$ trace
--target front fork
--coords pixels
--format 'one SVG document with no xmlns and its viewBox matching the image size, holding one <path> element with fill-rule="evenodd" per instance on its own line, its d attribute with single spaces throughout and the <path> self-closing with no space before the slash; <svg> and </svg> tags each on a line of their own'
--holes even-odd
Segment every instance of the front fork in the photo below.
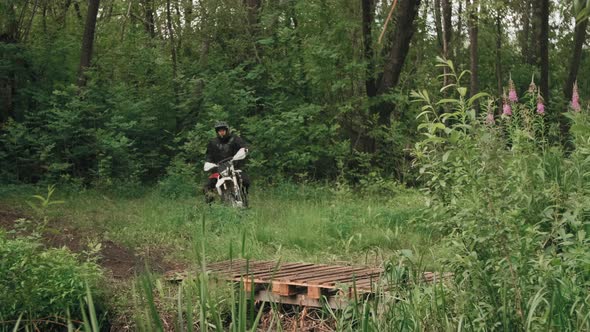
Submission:
<svg viewBox="0 0 590 332">
<path fill-rule="evenodd" d="M 236 174 L 234 171 L 234 176 L 233 174 L 232 180 L 234 184 L 234 193 L 236 198 L 237 198 L 241 197 L 240 192 L 241 187 L 240 186 L 238 182 L 237 176 L 235 174 Z"/>
</svg>

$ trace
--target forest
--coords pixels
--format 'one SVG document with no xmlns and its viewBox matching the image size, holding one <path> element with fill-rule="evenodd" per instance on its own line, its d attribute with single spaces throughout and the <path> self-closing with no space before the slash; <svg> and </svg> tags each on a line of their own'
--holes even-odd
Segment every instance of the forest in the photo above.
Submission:
<svg viewBox="0 0 590 332">
<path fill-rule="evenodd" d="M 0 0 L 0 330 L 163 331 L 222 330 L 410 331 L 471 330 L 590 330 L 590 114 L 590 61 L 587 36 L 590 0 Z M 248 301 L 243 290 L 213 285 L 206 277 L 205 262 L 219 262 L 237 257 L 245 259 L 380 266 L 387 280 L 374 299 L 359 299 L 343 310 L 287 308 Z M 252 180 L 248 210 L 206 203 L 201 188 L 208 175 L 203 169 L 208 141 L 216 137 L 214 124 L 227 121 L 231 134 L 241 136 L 249 146 L 245 167 Z M 163 275 L 174 270 L 193 271 L 195 277 L 178 285 L 164 282 Z M 453 280 L 428 284 L 417 276 L 426 271 L 450 272 Z"/>
</svg>

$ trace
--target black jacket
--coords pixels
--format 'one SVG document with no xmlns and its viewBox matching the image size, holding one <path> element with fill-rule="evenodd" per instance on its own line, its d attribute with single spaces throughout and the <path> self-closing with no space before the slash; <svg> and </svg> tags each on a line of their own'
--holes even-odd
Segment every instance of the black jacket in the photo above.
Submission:
<svg viewBox="0 0 590 332">
<path fill-rule="evenodd" d="M 218 163 L 222 160 L 233 156 L 242 148 L 247 148 L 246 144 L 242 138 L 236 135 L 230 135 L 222 139 L 219 137 L 210 140 L 207 146 L 206 157 L 206 161 L 213 163 Z"/>
</svg>

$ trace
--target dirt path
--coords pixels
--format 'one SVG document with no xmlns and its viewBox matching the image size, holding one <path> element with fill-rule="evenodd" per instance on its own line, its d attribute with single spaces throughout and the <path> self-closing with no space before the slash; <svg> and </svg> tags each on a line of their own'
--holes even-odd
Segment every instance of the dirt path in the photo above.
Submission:
<svg viewBox="0 0 590 332">
<path fill-rule="evenodd" d="M 98 262 L 109 276 L 116 279 L 129 279 L 144 271 L 147 264 L 152 272 L 160 273 L 171 270 L 178 269 L 181 264 L 164 261 L 165 252 L 156 250 L 150 250 L 148 254 L 140 254 L 129 248 L 110 240 L 102 239 L 101 234 L 94 233 L 90 230 L 80 229 L 64 220 L 51 220 L 42 237 L 41 242 L 47 247 L 60 248 L 65 246 L 75 253 L 83 255 L 89 251 L 89 239 L 100 239 L 100 250 L 98 250 Z M 4 205 L 0 205 L 0 228 L 8 231 L 15 230 L 18 219 L 33 219 L 24 213 L 13 208 Z M 9 237 L 13 237 L 12 233 Z"/>
</svg>

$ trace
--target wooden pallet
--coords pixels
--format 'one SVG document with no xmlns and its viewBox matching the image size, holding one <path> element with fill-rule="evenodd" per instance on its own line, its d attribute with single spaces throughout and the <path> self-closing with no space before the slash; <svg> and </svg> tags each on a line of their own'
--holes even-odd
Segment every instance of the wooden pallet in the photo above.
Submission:
<svg viewBox="0 0 590 332">
<path fill-rule="evenodd" d="M 256 300 L 299 305 L 320 307 L 325 303 L 334 308 L 339 308 L 349 303 L 352 298 L 367 297 L 374 295 L 384 271 L 380 268 L 302 263 L 278 263 L 274 261 L 252 261 L 241 259 L 214 263 L 206 265 L 207 271 L 223 280 L 234 282 L 243 282 L 246 292 L 254 293 Z M 423 275 L 424 281 L 429 282 L 435 281 L 439 278 L 438 274 L 427 272 Z M 186 277 L 181 274 L 169 274 L 166 279 L 180 281 Z M 445 273 L 444 278 L 450 276 Z"/>
</svg>

